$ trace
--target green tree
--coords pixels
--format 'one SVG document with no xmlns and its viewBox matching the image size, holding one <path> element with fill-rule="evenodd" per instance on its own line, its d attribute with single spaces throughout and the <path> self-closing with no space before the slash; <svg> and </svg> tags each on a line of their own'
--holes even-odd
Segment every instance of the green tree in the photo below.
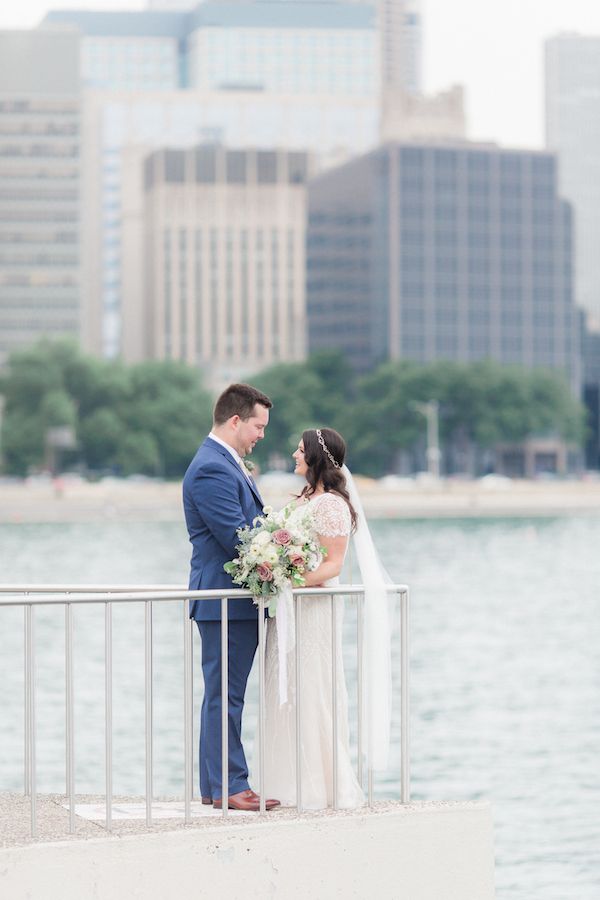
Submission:
<svg viewBox="0 0 600 900">
<path fill-rule="evenodd" d="M 352 409 L 348 411 L 343 431 L 349 447 L 348 461 L 352 469 L 364 474 L 376 476 L 391 470 L 398 450 L 412 446 L 419 438 L 423 430 L 422 417 L 416 408 L 415 403 L 434 399 L 431 373 L 414 363 L 404 361 L 384 363 L 377 370 L 361 378 L 357 385 L 356 402 Z"/>
<path fill-rule="evenodd" d="M 78 432 L 81 451 L 87 466 L 93 469 L 100 469 L 117 465 L 117 458 L 126 429 L 125 423 L 115 410 L 104 406 L 96 409 L 80 421 Z"/>
<path fill-rule="evenodd" d="M 156 475 L 160 466 L 160 452 L 156 441 L 150 433 L 144 432 L 127 431 L 123 436 L 115 456 L 115 462 L 119 470 L 123 475 L 138 474 Z"/>
<path fill-rule="evenodd" d="M 580 442 L 583 434 L 583 408 L 572 395 L 565 380 L 555 373 L 504 366 L 489 360 L 468 365 L 445 361 L 424 365 L 402 361 L 386 363 L 358 382 L 355 404 L 344 431 L 349 439 L 351 466 L 358 471 L 377 476 L 393 470 L 398 451 L 423 445 L 425 433 L 424 419 L 417 411 L 417 404 L 431 400 L 438 400 L 440 412 L 440 439 L 448 454 L 453 453 L 470 460 L 470 468 L 474 468 L 474 459 L 477 453 L 500 442 L 520 442 L 529 437 L 548 434 L 560 436 L 569 441 Z"/>
<path fill-rule="evenodd" d="M 179 363 L 155 362 L 128 367 L 117 361 L 100 360 L 83 355 L 72 341 L 43 341 L 13 355 L 0 382 L 0 390 L 5 399 L 2 443 L 6 470 L 20 475 L 44 462 L 46 428 L 69 425 L 75 428 L 80 461 L 91 469 L 110 467 L 125 473 L 139 471 L 177 477 L 183 473 L 202 436 L 210 428 L 212 400 L 201 387 L 198 372 Z"/>
<path fill-rule="evenodd" d="M 295 449 L 303 431 L 308 428 L 318 426 L 315 409 L 319 398 L 326 389 L 320 377 L 304 363 L 289 363 L 275 365 L 253 377 L 252 384 L 269 396 L 273 403 L 273 408 L 265 438 L 256 445 L 253 455 L 263 468 L 269 464 L 275 454 L 287 459 Z"/>
<path fill-rule="evenodd" d="M 157 449 L 159 471 L 167 477 L 176 477 L 183 473 L 203 437 L 210 429 L 212 418 L 212 398 L 200 386 L 199 373 L 181 363 L 171 362 L 150 362 L 132 366 L 130 390 L 127 400 L 119 405 L 128 428 L 137 433 L 150 435 Z"/>
</svg>

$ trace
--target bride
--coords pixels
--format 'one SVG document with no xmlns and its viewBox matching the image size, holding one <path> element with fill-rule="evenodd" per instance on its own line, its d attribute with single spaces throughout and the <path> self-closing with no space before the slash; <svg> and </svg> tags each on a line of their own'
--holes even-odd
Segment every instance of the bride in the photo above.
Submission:
<svg viewBox="0 0 600 900">
<path fill-rule="evenodd" d="M 281 704 L 278 686 L 278 640 L 276 622 L 270 618 L 267 626 L 265 676 L 265 790 L 267 796 L 278 796 L 283 806 L 296 806 L 296 652 L 300 653 L 301 746 L 300 751 L 301 777 L 301 803 L 304 808 L 318 809 L 333 805 L 332 698 L 332 621 L 330 596 L 307 596 L 301 600 L 301 644 L 287 653 L 287 678 L 288 702 Z M 337 585 L 351 534 L 357 526 L 357 513 L 351 501 L 343 467 L 346 449 L 343 438 L 335 430 L 324 428 L 305 431 L 293 456 L 296 464 L 295 473 L 304 477 L 307 483 L 294 504 L 294 512 L 304 513 L 308 505 L 312 514 L 318 542 L 328 553 L 317 569 L 304 575 L 306 587 Z M 364 803 L 364 795 L 351 763 L 349 748 L 348 719 L 348 699 L 343 670 L 341 607 L 337 617 L 336 671 L 337 697 L 337 805 L 341 808 L 357 807 Z M 334 602 L 342 604 L 342 598 L 335 597 Z"/>
</svg>

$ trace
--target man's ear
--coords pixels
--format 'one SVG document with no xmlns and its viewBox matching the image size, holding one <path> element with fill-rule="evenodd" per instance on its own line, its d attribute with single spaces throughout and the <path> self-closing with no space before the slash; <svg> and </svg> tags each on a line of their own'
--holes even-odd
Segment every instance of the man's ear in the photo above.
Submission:
<svg viewBox="0 0 600 900">
<path fill-rule="evenodd" d="M 229 423 L 233 426 L 232 427 L 236 428 L 240 421 L 240 417 L 237 413 L 229 419 Z"/>
</svg>

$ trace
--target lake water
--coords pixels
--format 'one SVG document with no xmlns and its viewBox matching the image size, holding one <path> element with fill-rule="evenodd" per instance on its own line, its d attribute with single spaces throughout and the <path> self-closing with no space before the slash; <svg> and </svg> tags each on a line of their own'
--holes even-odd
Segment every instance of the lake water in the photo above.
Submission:
<svg viewBox="0 0 600 900">
<path fill-rule="evenodd" d="M 375 541 L 392 576 L 411 586 L 412 791 L 414 799 L 491 799 L 495 811 L 498 900 L 599 900 L 600 890 L 600 517 L 578 517 L 547 520 L 374 521 Z M 174 524 L 106 524 L 93 525 L 0 525 L 0 567 L 3 582 L 184 583 L 189 555 L 184 527 Z M 139 794 L 144 791 L 143 610 L 137 605 L 114 610 L 114 793 Z M 83 793 L 104 791 L 103 681 L 104 623 L 101 608 L 75 609 L 76 745 L 76 791 Z M 155 608 L 155 788 L 157 795 L 182 794 L 182 611 L 179 603 Z M 36 612 L 39 791 L 64 791 L 64 628 L 61 610 L 44 608 Z M 22 785 L 23 612 L 6 608 L 0 612 L 0 790 L 20 790 Z M 256 707 L 256 676 L 249 687 L 246 722 L 249 748 Z M 397 751 L 391 773 L 378 789 L 379 796 L 397 795 Z M 349 688 L 353 696 L 353 658 L 347 655 Z M 353 609 L 348 608 L 345 628 L 353 629 Z"/>
</svg>

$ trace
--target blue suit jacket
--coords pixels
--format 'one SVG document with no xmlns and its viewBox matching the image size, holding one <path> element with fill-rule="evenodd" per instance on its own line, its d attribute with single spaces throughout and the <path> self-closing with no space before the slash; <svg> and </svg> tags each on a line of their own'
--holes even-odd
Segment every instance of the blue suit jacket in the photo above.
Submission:
<svg viewBox="0 0 600 900">
<path fill-rule="evenodd" d="M 193 549 L 189 585 L 192 590 L 237 587 L 223 568 L 224 563 L 235 558 L 238 542 L 237 529 L 252 522 L 255 517 L 263 513 L 263 503 L 258 491 L 251 485 L 230 453 L 212 438 L 206 438 L 187 469 L 183 482 L 183 499 L 186 522 Z M 190 603 L 190 616 L 198 621 L 215 621 L 221 618 L 221 600 L 203 600 Z M 232 620 L 257 619 L 257 607 L 249 600 L 231 600 L 228 605 L 228 618 Z"/>
</svg>

